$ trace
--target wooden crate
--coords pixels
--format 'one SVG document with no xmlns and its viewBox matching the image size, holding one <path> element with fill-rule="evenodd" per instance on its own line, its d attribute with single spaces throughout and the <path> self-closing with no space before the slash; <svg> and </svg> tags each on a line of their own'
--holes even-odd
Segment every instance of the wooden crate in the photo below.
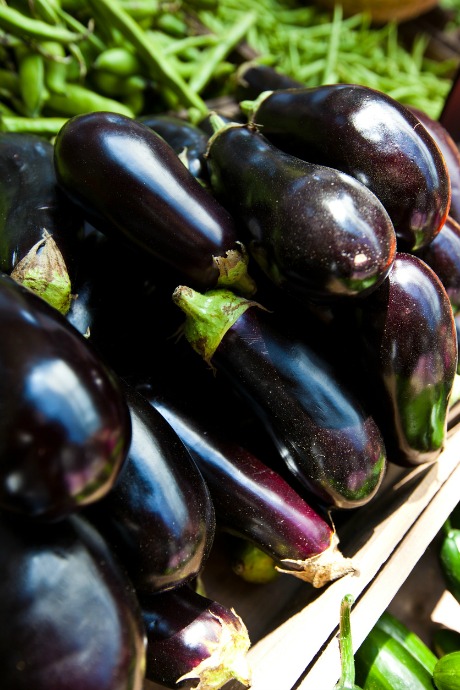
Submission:
<svg viewBox="0 0 460 690">
<path fill-rule="evenodd" d="M 450 433 L 444 450 L 436 464 L 412 469 L 403 469 L 390 464 L 385 481 L 378 494 L 368 505 L 352 511 L 338 528 L 342 553 L 352 558 L 358 570 L 319 590 L 288 575 L 283 575 L 268 585 L 251 585 L 242 581 L 231 572 L 226 555 L 217 543 L 203 576 L 207 595 L 236 610 L 246 623 L 252 643 L 249 656 L 253 679 L 251 690 L 332 690 L 340 674 L 340 661 L 337 637 L 340 603 L 344 594 L 351 593 L 356 598 L 351 615 L 354 649 L 360 645 L 381 613 L 389 607 L 438 533 L 441 526 L 460 499 L 460 429 L 458 425 Z M 242 690 L 240 683 L 232 682 L 225 686 L 225 690 Z M 145 690 L 159 690 L 161 686 L 147 682 Z M 428 591 L 434 586 L 428 580 L 425 584 Z"/>
</svg>

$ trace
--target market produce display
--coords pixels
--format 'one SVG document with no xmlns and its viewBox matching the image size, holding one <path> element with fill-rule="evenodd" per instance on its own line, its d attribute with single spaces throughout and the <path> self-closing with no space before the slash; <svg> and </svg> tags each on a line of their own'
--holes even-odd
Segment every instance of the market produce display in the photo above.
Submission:
<svg viewBox="0 0 460 690">
<path fill-rule="evenodd" d="M 0 348 L 0 536 L 6 556 L 0 598 L 3 617 L 1 683 L 10 690 L 142 690 L 146 680 L 166 686 L 217 690 L 231 680 L 250 687 L 249 633 L 238 611 L 206 595 L 200 585 L 218 535 L 230 535 L 244 565 L 260 563 L 246 582 L 271 582 L 275 575 L 320 589 L 356 572 L 355 564 L 341 550 L 339 522 L 376 499 L 390 465 L 428 467 L 442 458 L 458 369 L 459 260 L 460 159 L 456 144 L 437 119 L 456 65 L 422 57 L 423 40 L 404 50 L 396 40 L 396 26 L 374 30 L 368 18 L 265 0 L 258 10 L 243 3 L 179 4 L 175 11 L 160 4 L 122 0 L 19 0 L 0 4 L 0 314 L 3 326 Z M 382 616 L 356 655 L 356 682 L 349 662 L 337 687 L 395 687 L 446 688 L 458 661 L 446 653 L 439 661 L 390 616 Z M 413 89 L 392 91 L 389 82 L 339 75 L 340 49 L 349 55 L 354 27 L 369 51 L 384 37 L 394 65 L 403 53 Z M 451 531 L 443 553 L 450 589 L 458 596 L 458 569 Z M 299 28 L 326 45 L 326 55 L 300 58 Z M 350 659 L 350 597 L 342 604 L 342 653 Z M 345 47 L 339 48 L 343 27 L 351 29 Z M 267 37 L 274 20 L 276 47 Z M 64 602 L 63 615 L 55 616 L 56 602 Z"/>
</svg>

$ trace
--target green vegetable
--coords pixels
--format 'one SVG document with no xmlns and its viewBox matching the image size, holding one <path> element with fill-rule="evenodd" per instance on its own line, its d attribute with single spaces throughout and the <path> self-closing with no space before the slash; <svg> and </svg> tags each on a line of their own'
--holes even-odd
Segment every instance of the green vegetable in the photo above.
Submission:
<svg viewBox="0 0 460 690">
<path fill-rule="evenodd" d="M 133 45 L 139 57 L 151 71 L 151 76 L 157 79 L 161 85 L 170 90 L 176 95 L 184 106 L 196 108 L 202 115 L 207 114 L 207 107 L 199 96 L 193 92 L 183 79 L 171 66 L 152 37 L 148 38 L 140 26 L 123 8 L 117 0 L 87 0 L 96 16 L 101 16 L 123 35 L 125 39 Z"/>
<path fill-rule="evenodd" d="M 363 690 L 433 690 L 432 676 L 407 649 L 399 641 L 375 625 L 355 654 L 356 680 L 362 686 Z"/>
<path fill-rule="evenodd" d="M 350 611 L 351 607 L 354 602 L 354 598 L 351 594 L 347 594 L 342 598 L 340 613 L 339 642 L 341 661 L 341 676 L 339 681 L 335 686 L 334 690 L 361 690 L 355 683 L 355 664 L 353 654 L 353 650 L 350 619 Z"/>
<path fill-rule="evenodd" d="M 452 528 L 449 518 L 443 526 L 443 535 L 439 554 L 441 566 L 447 588 L 459 603 L 460 601 L 460 529 Z"/>
<path fill-rule="evenodd" d="M 12 8 L 5 5 L 0 4 L 0 27 L 4 30 L 12 34 L 21 38 L 31 38 L 41 40 L 48 40 L 66 43 L 74 42 L 82 39 L 81 35 L 71 32 L 60 26 L 55 26 L 44 21 L 31 18 Z"/>
<path fill-rule="evenodd" d="M 274 560 L 256 546 L 248 541 L 241 539 L 236 539 L 230 543 L 232 569 L 237 575 L 247 582 L 254 584 L 265 584 L 278 578 L 280 574 L 276 568 Z"/>
<path fill-rule="evenodd" d="M 375 624 L 377 628 L 392 636 L 396 640 L 432 675 L 437 658 L 425 643 L 419 637 L 400 621 L 386 610 Z"/>
<path fill-rule="evenodd" d="M 456 651 L 445 655 L 439 659 L 434 669 L 433 676 L 434 683 L 437 690 L 460 690 L 460 651 Z"/>
<path fill-rule="evenodd" d="M 451 652 L 460 651 L 460 632 L 447 628 L 438 628 L 433 634 L 433 647 L 438 657 L 441 657 Z"/>
</svg>

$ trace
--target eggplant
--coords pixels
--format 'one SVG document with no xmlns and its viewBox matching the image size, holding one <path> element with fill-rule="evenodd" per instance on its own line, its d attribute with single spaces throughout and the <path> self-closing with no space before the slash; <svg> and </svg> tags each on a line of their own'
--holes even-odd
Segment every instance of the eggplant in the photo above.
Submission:
<svg viewBox="0 0 460 690">
<path fill-rule="evenodd" d="M 378 426 L 349 389 L 344 386 L 331 365 L 303 341 L 277 328 L 272 315 L 252 301 L 244 299 L 227 290 L 211 290 L 203 295 L 186 286 L 177 286 L 172 299 L 186 315 L 184 333 L 189 343 L 214 369 L 217 375 L 223 376 L 229 388 L 238 392 L 269 433 L 289 471 L 308 490 L 328 505 L 340 508 L 354 508 L 366 503 L 378 492 L 386 467 L 386 452 Z"/>
<path fill-rule="evenodd" d="M 90 518 L 102 533 L 125 568 L 138 592 L 153 593 L 176 587 L 197 577 L 201 571 L 209 555 L 214 538 L 215 522 L 214 509 L 207 485 L 181 440 L 167 421 L 138 391 L 123 383 L 123 390 L 130 410 L 132 427 L 132 439 L 126 462 L 111 491 L 89 510 Z"/>
<path fill-rule="evenodd" d="M 451 203 L 449 211 L 449 215 L 458 222 L 460 222 L 460 152 L 457 145 L 446 128 L 438 120 L 434 120 L 421 110 L 411 107 L 410 109 L 426 129 L 438 146 L 445 160 L 449 175 L 451 190 Z"/>
<path fill-rule="evenodd" d="M 431 267 L 442 283 L 449 297 L 454 316 L 460 312 L 460 224 L 449 215 L 441 230 L 431 243 L 417 251 L 413 253 Z"/>
<path fill-rule="evenodd" d="M 266 275 L 279 287 L 301 299 L 329 300 L 366 294 L 376 288 L 385 278 L 391 266 L 396 249 L 396 235 L 389 217 L 380 201 L 366 186 L 352 177 L 332 168 L 309 163 L 283 152 L 271 143 L 255 128 L 231 123 L 220 127 L 217 121 L 217 130 L 210 140 L 207 157 L 211 187 L 216 195 L 242 223 L 247 236 L 245 242 L 251 254 Z"/>
<path fill-rule="evenodd" d="M 458 119 L 458 111 L 460 95 L 460 68 L 458 68 L 453 80 L 451 88 L 448 94 L 441 112 L 439 118 L 440 123 L 448 132 L 457 145 L 460 144 L 460 131 Z"/>
<path fill-rule="evenodd" d="M 250 672 L 247 657 L 250 641 L 247 629 L 243 621 L 235 611 L 195 591 L 187 585 L 176 589 L 147 597 L 139 597 L 147 637 L 146 678 L 169 688 L 190 687 L 190 680 L 196 690 L 218 690 L 233 678 L 246 687 L 250 685 Z"/>
<path fill-rule="evenodd" d="M 252 452 L 233 439 L 230 433 L 220 432 L 203 421 L 198 414 L 186 411 L 184 406 L 163 395 L 157 395 L 153 385 L 137 387 L 173 427 L 187 448 L 207 483 L 215 509 L 219 528 L 234 535 L 247 539 L 274 560 L 277 570 L 294 576 L 319 587 L 354 570 L 352 562 L 344 557 L 338 549 L 338 537 L 330 523 L 316 510 L 277 472 L 268 466 Z"/>
<path fill-rule="evenodd" d="M 42 239 L 44 230 L 54 237 L 67 264 L 71 265 L 76 242 L 81 234 L 82 220 L 76 209 L 58 186 L 54 166 L 54 147 L 49 141 L 37 135 L 21 133 L 0 132 L 0 183 L 1 187 L 0 218 L 0 271 L 9 274 L 34 245 Z"/>
<path fill-rule="evenodd" d="M 104 360 L 123 378 L 140 371 L 150 371 L 155 361 L 161 360 L 166 350 L 170 348 L 170 340 L 181 324 L 170 297 L 176 283 L 161 264 L 137 255 L 135 250 L 92 229 L 79 244 L 76 275 L 74 283 L 74 296 L 66 318 L 81 333 L 85 335 Z M 146 315 L 155 313 L 155 321 L 146 329 Z"/>
<path fill-rule="evenodd" d="M 82 219 L 77 210 L 58 186 L 54 168 L 54 147 L 48 140 L 33 134 L 2 132 L 0 136 L 0 271 L 9 274 L 16 270 L 15 278 L 34 289 L 64 312 L 69 308 L 74 265 L 74 255 L 82 228 Z"/>
<path fill-rule="evenodd" d="M 0 586 L 0 612 L 4 623 L 0 632 L 0 655 L 2 659 L 0 681 L 2 687 L 9 690 L 83 690 L 142 690 L 145 670 L 146 639 L 140 608 L 132 585 L 99 534 L 80 516 L 70 516 L 57 523 L 47 524 L 2 513 L 0 517 L 0 540 L 3 562 Z"/>
<path fill-rule="evenodd" d="M 253 293 L 255 287 L 247 272 L 247 257 L 233 218 L 193 176 L 182 163 L 172 147 L 158 134 L 145 125 L 122 115 L 104 112 L 94 112 L 69 118 L 55 139 L 55 165 L 58 182 L 62 189 L 81 210 L 86 220 L 103 233 L 116 238 L 171 267 L 196 286 L 207 289 L 218 284 L 233 285 L 244 292 Z"/>
<path fill-rule="evenodd" d="M 0 346 L 0 507 L 30 516 L 40 516 L 47 519 L 58 519 L 82 506 L 99 499 L 111 488 L 125 460 L 131 437 L 131 429 L 129 411 L 117 378 L 82 335 L 75 330 L 61 314 L 43 300 L 5 274 L 0 274 L 0 319 L 3 330 Z"/>
<path fill-rule="evenodd" d="M 398 253 L 386 282 L 359 305 L 357 323 L 362 341 L 362 357 L 363 377 L 368 393 L 368 404 L 383 434 L 389 459 L 396 464 L 411 466 L 436 461 L 445 444 L 448 408 L 457 367 L 457 339 L 453 313 L 449 298 L 441 282 L 432 269 L 418 257 L 404 253 Z"/>
<path fill-rule="evenodd" d="M 264 92 L 270 90 L 293 88 L 301 88 L 306 85 L 288 76 L 277 70 L 269 65 L 255 63 L 250 61 L 241 64 L 236 71 L 235 80 L 235 96 L 240 103 L 246 99 L 254 99 Z"/>
<path fill-rule="evenodd" d="M 171 146 L 193 176 L 199 179 L 206 179 L 207 175 L 205 156 L 207 147 L 208 137 L 203 130 L 191 123 L 176 116 L 163 114 L 149 114 L 137 118 L 137 120 L 147 126 L 161 136 Z"/>
<path fill-rule="evenodd" d="M 398 251 L 411 251 L 428 244 L 437 234 L 445 221 L 450 206 L 451 194 L 448 170 L 442 154 L 433 139 L 410 110 L 386 94 L 365 86 L 354 84 L 331 84 L 307 88 L 281 89 L 263 92 L 253 104 L 246 104 L 249 121 L 262 128 L 268 138 L 271 134 L 282 135 L 287 140 L 290 150 L 294 147 L 299 157 L 309 160 L 313 157 L 321 162 L 351 175 L 375 193 L 391 217 L 398 240 Z"/>
</svg>

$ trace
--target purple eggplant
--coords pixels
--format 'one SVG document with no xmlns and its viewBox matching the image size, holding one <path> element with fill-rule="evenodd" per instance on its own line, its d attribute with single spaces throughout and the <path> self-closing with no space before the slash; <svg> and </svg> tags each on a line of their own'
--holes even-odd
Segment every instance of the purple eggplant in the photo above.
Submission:
<svg viewBox="0 0 460 690">
<path fill-rule="evenodd" d="M 81 334 L 77 332 L 57 310 L 5 274 L 0 274 L 0 319 L 2 326 L 0 349 L 0 503 L 2 508 L 33 516 L 55 519 L 102 497 L 112 486 L 124 462 L 129 446 L 131 435 L 129 411 L 117 379 Z"/>
<path fill-rule="evenodd" d="M 181 588 L 147 597 L 141 597 L 140 602 L 147 638 L 146 678 L 170 688 L 184 687 L 186 681 L 193 681 L 193 687 L 197 690 L 220 690 L 228 681 L 235 680 L 245 686 L 250 686 L 250 672 L 246 656 L 251 643 L 245 624 L 235 611 L 197 592 L 187 585 Z"/>
<path fill-rule="evenodd" d="M 207 173 L 205 155 L 207 147 L 208 137 L 204 131 L 195 125 L 176 116 L 161 114 L 151 114 L 137 118 L 138 120 L 161 136 L 171 146 L 193 176 L 199 179 L 206 179 Z"/>
<path fill-rule="evenodd" d="M 449 216 L 440 232 L 430 244 L 414 253 L 417 256 L 430 266 L 442 283 L 448 295 L 454 314 L 460 313 L 460 224 Z"/>
<path fill-rule="evenodd" d="M 385 279 L 393 260 L 396 248 L 395 231 L 387 213 L 377 197 L 363 184 L 352 177 L 332 168 L 305 162 L 278 149 L 253 127 L 227 123 L 210 138 L 207 158 L 212 190 L 242 223 L 248 237 L 246 242 L 250 252 L 262 269 L 277 286 L 302 299 L 332 299 L 362 295 L 376 288 Z"/>
<path fill-rule="evenodd" d="M 252 452 L 232 439 L 231 434 L 220 432 L 203 421 L 197 413 L 193 414 L 166 396 L 155 394 L 155 386 L 140 386 L 141 391 L 173 427 L 188 449 L 208 485 L 216 513 L 218 528 L 251 541 L 274 560 L 278 570 L 290 574 L 319 587 L 354 570 L 351 561 L 344 558 L 337 548 L 338 539 L 334 529 L 279 473 L 269 467 Z"/>
<path fill-rule="evenodd" d="M 291 152 L 294 146 L 298 156 L 307 160 L 314 159 L 351 175 L 371 189 L 384 205 L 394 224 L 400 251 L 412 251 L 429 243 L 441 229 L 449 210 L 451 194 L 447 167 L 438 147 L 425 128 L 421 128 L 418 119 L 409 109 L 382 92 L 357 84 L 332 84 L 308 88 L 281 89 L 262 93 L 255 102 L 246 104 L 249 120 L 262 128 L 266 137 L 275 134 L 285 136 Z"/>
<path fill-rule="evenodd" d="M 74 275 L 74 257 L 82 226 L 82 219 L 76 208 L 58 186 L 54 168 L 54 147 L 48 140 L 32 134 L 4 132 L 0 134 L 0 270 L 14 276 L 16 280 L 24 283 L 65 313 L 70 305 L 72 279 Z"/>
<path fill-rule="evenodd" d="M 460 222 L 460 152 L 458 147 L 453 139 L 447 130 L 438 120 L 434 120 L 425 113 L 411 106 L 411 110 L 426 129 L 438 146 L 445 160 L 449 174 L 451 190 L 451 203 L 449 211 L 449 215 L 458 222 Z"/>
<path fill-rule="evenodd" d="M 277 70 L 269 65 L 259 64 L 252 62 L 247 62 L 240 65 L 236 72 L 235 79 L 236 84 L 235 89 L 237 100 L 241 102 L 246 99 L 255 99 L 263 92 L 280 89 L 295 88 L 304 88 L 306 85 L 290 77 Z"/>
<path fill-rule="evenodd" d="M 112 490 L 89 511 L 90 518 L 103 534 L 127 572 L 137 591 L 144 593 L 152 593 L 176 587 L 197 577 L 209 555 L 214 536 L 215 522 L 214 509 L 207 485 L 178 435 L 160 413 L 137 391 L 123 383 L 123 390 L 130 409 L 132 425 L 132 439 L 128 457 Z"/>
<path fill-rule="evenodd" d="M 307 489 L 330 506 L 352 508 L 367 503 L 377 492 L 386 469 L 386 452 L 378 427 L 356 398 L 342 383 L 329 363 L 304 342 L 275 327 L 273 316 L 253 302 L 237 296 L 229 290 L 215 290 L 202 294 L 180 285 L 173 294 L 173 300 L 186 314 L 184 332 L 191 345 L 227 382 L 230 388 L 237 390 L 262 422 L 273 439 L 287 467 Z"/>
<path fill-rule="evenodd" d="M 247 272 L 247 257 L 232 217 L 185 167 L 171 146 L 158 134 L 142 123 L 116 113 L 94 112 L 71 118 L 58 133 L 55 144 L 55 165 L 58 182 L 69 197 L 82 211 L 88 221 L 101 232 L 121 240 L 171 267 L 196 285 L 206 289 L 221 284 L 230 285 L 252 294 L 254 285 Z"/>
<path fill-rule="evenodd" d="M 368 390 L 368 399 L 374 416 L 382 431 L 390 461 L 406 466 L 435 462 L 444 446 L 446 435 L 447 415 L 457 364 L 457 339 L 453 313 L 449 298 L 441 282 L 434 272 L 424 261 L 410 254 L 398 253 L 388 278 L 381 287 L 361 303 L 358 313 L 358 322 L 363 343 L 362 356 L 363 377 Z"/>
<path fill-rule="evenodd" d="M 82 218 L 57 184 L 54 166 L 54 147 L 48 140 L 32 134 L 1 132 L 0 137 L 0 181 L 1 191 L 0 214 L 0 270 L 9 274 L 15 266 L 42 237 L 44 229 L 53 236 L 68 264 L 72 265 L 72 255 L 82 227 Z"/>
<path fill-rule="evenodd" d="M 0 612 L 3 622 L 0 633 L 0 685 L 7 690 L 99 690 L 142 690 L 145 670 L 146 637 L 139 605 L 132 586 L 101 537 L 81 516 L 72 516 L 51 525 L 2 513 L 0 517 L 0 544 L 3 560 L 0 588 Z"/>
</svg>

